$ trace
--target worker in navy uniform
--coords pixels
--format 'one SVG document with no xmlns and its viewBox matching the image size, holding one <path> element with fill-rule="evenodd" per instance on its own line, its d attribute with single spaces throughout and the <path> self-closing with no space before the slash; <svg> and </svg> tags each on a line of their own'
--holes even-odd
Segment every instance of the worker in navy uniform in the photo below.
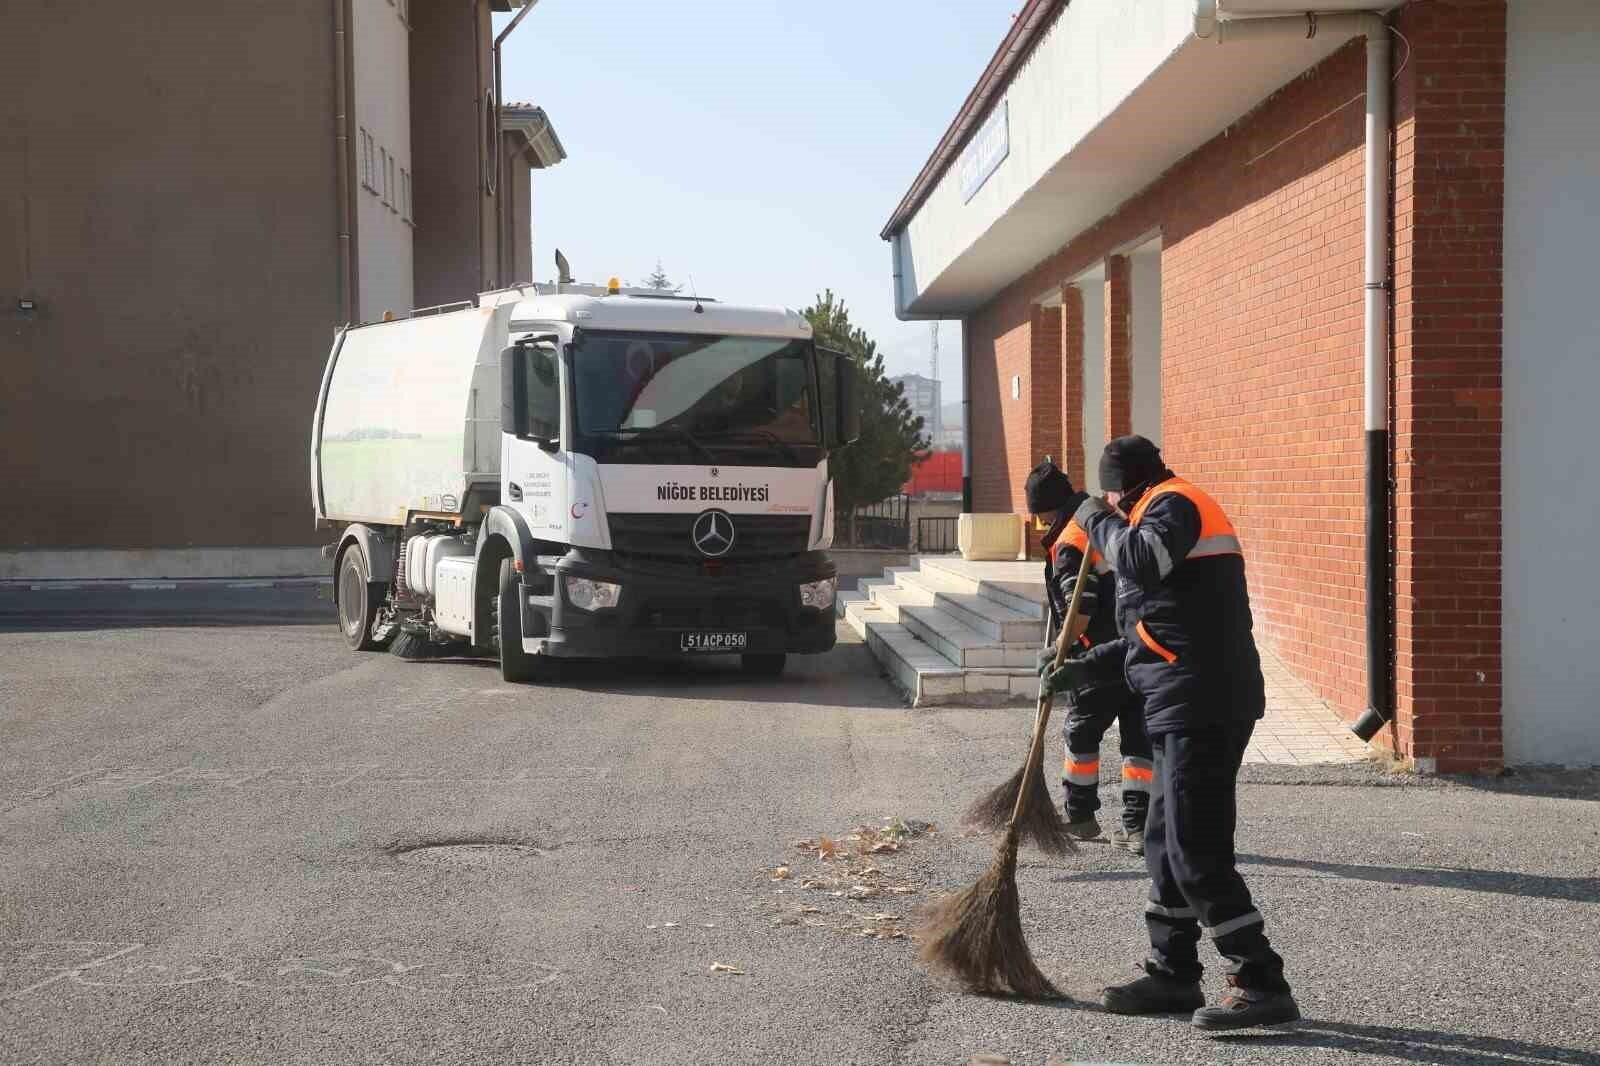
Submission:
<svg viewBox="0 0 1600 1066">
<path fill-rule="evenodd" d="M 1167 469 L 1155 444 L 1133 435 L 1109 442 L 1099 463 L 1106 499 L 1085 499 L 1073 516 L 1115 573 L 1119 636 L 1047 675 L 1053 691 L 1074 688 L 1093 676 L 1121 672 L 1144 701 L 1145 723 L 1154 754 L 1155 780 L 1147 823 L 1145 860 L 1152 880 L 1145 914 L 1152 948 L 1139 979 L 1104 990 L 1103 1004 L 1111 1012 L 1135 1014 L 1194 1010 L 1193 1024 L 1212 1031 L 1291 1022 L 1300 1016 L 1283 971 L 1283 961 L 1268 943 L 1262 917 L 1235 865 L 1236 783 L 1239 768 L 1255 723 L 1264 714 L 1264 683 L 1253 635 L 1243 556 L 1237 533 L 1221 507 L 1205 493 Z M 1205 1007 L 1197 945 L 1203 928 L 1226 961 L 1227 991 L 1218 1006 Z"/>
<path fill-rule="evenodd" d="M 1067 831 L 1077 839 L 1100 839 L 1099 756 L 1102 740 L 1113 721 L 1118 724 L 1122 791 L 1121 825 L 1110 833 L 1112 843 L 1143 856 L 1144 835 L 1153 771 L 1150 746 L 1144 732 L 1142 703 L 1119 674 L 1089 681 L 1063 694 L 1067 703 L 1063 776 Z M 1046 556 L 1045 581 L 1049 625 L 1043 658 L 1053 658 L 1053 647 L 1072 597 L 1084 551 L 1088 546 L 1087 534 L 1071 517 L 1087 495 L 1075 490 L 1066 474 L 1047 459 L 1031 471 L 1024 486 L 1028 510 L 1048 526 L 1041 542 Z M 1080 616 L 1069 654 L 1079 658 L 1093 645 L 1116 639 L 1114 576 L 1097 551 L 1091 565 L 1091 575 L 1080 600 Z"/>
</svg>

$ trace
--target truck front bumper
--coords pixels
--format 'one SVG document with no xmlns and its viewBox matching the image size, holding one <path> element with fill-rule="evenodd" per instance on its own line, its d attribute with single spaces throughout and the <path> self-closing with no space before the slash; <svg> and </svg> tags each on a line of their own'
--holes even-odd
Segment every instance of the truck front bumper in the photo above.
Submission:
<svg viewBox="0 0 1600 1066">
<path fill-rule="evenodd" d="M 812 654 L 830 651 L 836 640 L 834 609 L 801 606 L 800 585 L 836 578 L 836 566 L 824 552 L 813 552 L 785 558 L 718 567 L 690 561 L 682 563 L 619 558 L 612 552 L 576 548 L 560 557 L 540 557 L 544 595 L 523 595 L 525 636 L 525 650 L 558 658 L 688 658 L 708 653 L 684 650 L 686 634 L 742 634 L 742 647 L 723 649 L 723 653 L 765 654 L 784 653 Z M 614 583 L 622 587 L 617 606 L 595 610 L 580 609 L 567 600 L 566 577 Z"/>
</svg>

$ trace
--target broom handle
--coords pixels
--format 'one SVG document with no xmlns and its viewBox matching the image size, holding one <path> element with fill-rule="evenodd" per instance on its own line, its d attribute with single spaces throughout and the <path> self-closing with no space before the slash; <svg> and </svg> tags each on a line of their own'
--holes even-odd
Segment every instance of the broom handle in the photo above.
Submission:
<svg viewBox="0 0 1600 1066">
<path fill-rule="evenodd" d="M 1015 825 L 1033 785 L 1035 775 L 1042 772 L 1042 760 L 1044 737 L 1053 703 L 1053 694 L 1042 677 L 1036 708 L 1035 727 L 1023 777 L 1010 823 Z M 1071 634 L 1079 615 L 1082 594 L 1090 573 L 1093 548 L 1092 544 L 1086 544 L 1072 595 L 1055 648 L 1053 667 L 1058 668 L 1066 658 L 1071 642 Z"/>
</svg>

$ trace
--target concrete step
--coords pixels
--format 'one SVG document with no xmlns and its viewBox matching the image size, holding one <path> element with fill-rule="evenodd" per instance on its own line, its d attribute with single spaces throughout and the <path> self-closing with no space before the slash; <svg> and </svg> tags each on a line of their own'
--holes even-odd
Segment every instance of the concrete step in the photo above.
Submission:
<svg viewBox="0 0 1600 1066">
<path fill-rule="evenodd" d="M 937 570 L 917 570 L 898 575 L 897 579 L 901 587 L 919 589 L 931 595 L 939 593 L 976 594 L 980 587 L 980 583 L 963 581 L 959 578 Z"/>
<path fill-rule="evenodd" d="M 870 622 L 894 622 L 882 609 L 875 606 L 869 599 L 858 599 L 847 603 L 843 617 L 845 622 L 865 641 L 867 634 L 867 627 Z"/>
<path fill-rule="evenodd" d="M 909 579 L 937 591 L 965 593 L 980 595 L 1029 617 L 1041 620 L 1045 617 L 1044 602 L 1043 564 L 1038 562 L 985 564 L 977 574 L 973 572 L 972 565 L 950 560 L 923 559 L 921 569 Z"/>
<path fill-rule="evenodd" d="M 977 586 L 981 581 L 1004 582 L 1038 582 L 1042 575 L 1042 562 L 1021 560 L 1008 562 L 989 562 L 973 563 L 951 556 L 925 556 L 919 558 L 920 569 L 924 572 L 936 572 L 951 579 L 967 582 L 970 586 L 968 591 L 978 592 Z"/>
<path fill-rule="evenodd" d="M 868 601 L 866 593 L 854 590 L 838 592 L 835 599 L 835 611 L 837 616 L 842 619 L 846 617 L 847 608 L 852 603 Z"/>
<path fill-rule="evenodd" d="M 865 642 L 898 687 L 906 693 L 912 705 L 918 707 L 948 704 L 1031 702 L 1036 696 L 1037 680 L 1032 670 L 1001 667 L 963 669 L 955 665 L 899 623 L 869 619 L 865 624 Z"/>
<path fill-rule="evenodd" d="M 935 602 L 935 594 L 915 586 L 908 586 L 879 584 L 869 590 L 869 596 L 874 606 L 886 612 L 891 621 L 900 622 L 900 611 L 908 607 L 921 606 L 932 607 Z"/>
<path fill-rule="evenodd" d="M 898 621 L 914 635 L 928 644 L 955 665 L 965 668 L 988 668 L 999 667 L 1022 668 L 1035 666 L 1038 644 L 1004 644 L 966 625 L 949 613 L 932 606 L 908 606 L 900 609 Z"/>
<path fill-rule="evenodd" d="M 1045 617 L 1044 597 L 1045 593 L 1043 580 L 1028 582 L 1014 581 L 993 581 L 985 579 L 980 584 L 979 595 L 1027 616 L 1042 621 Z M 1042 563 L 1039 571 L 1042 579 Z"/>
<path fill-rule="evenodd" d="M 981 633 L 1000 643 L 1042 645 L 1044 637 L 1044 623 L 1038 618 L 1013 609 L 983 595 L 972 593 L 939 592 L 935 594 L 934 605 L 954 617 L 964 625 Z"/>
<path fill-rule="evenodd" d="M 913 706 L 923 706 L 960 699 L 965 693 L 963 671 L 941 656 L 928 645 L 916 639 L 902 626 L 894 622 L 873 620 L 866 622 L 864 638 L 870 650 L 894 682 L 908 697 Z"/>
<path fill-rule="evenodd" d="M 856 590 L 864 595 L 870 595 L 871 590 L 876 587 L 891 586 L 895 583 L 895 576 L 861 578 L 858 582 Z"/>
</svg>

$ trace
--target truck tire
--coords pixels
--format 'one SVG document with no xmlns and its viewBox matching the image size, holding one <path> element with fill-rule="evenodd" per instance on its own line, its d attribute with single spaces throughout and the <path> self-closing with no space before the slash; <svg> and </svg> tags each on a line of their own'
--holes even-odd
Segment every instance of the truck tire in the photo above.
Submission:
<svg viewBox="0 0 1600 1066">
<path fill-rule="evenodd" d="M 745 654 L 741 656 L 741 669 L 750 675 L 766 678 L 776 678 L 782 674 L 786 665 L 786 653 L 767 653 L 763 654 Z"/>
<path fill-rule="evenodd" d="M 342 553 L 336 579 L 338 621 L 346 643 L 355 651 L 371 651 L 383 649 L 387 642 L 373 638 L 373 626 L 382 597 L 375 595 L 370 579 L 369 564 L 359 543 L 353 543 Z"/>
<path fill-rule="evenodd" d="M 521 604 L 522 584 L 513 566 L 513 560 L 508 557 L 501 561 L 500 566 L 497 597 L 494 605 L 495 635 L 503 681 L 515 683 L 523 683 L 537 680 L 540 672 L 538 658 L 525 652 L 522 645 Z"/>
</svg>

